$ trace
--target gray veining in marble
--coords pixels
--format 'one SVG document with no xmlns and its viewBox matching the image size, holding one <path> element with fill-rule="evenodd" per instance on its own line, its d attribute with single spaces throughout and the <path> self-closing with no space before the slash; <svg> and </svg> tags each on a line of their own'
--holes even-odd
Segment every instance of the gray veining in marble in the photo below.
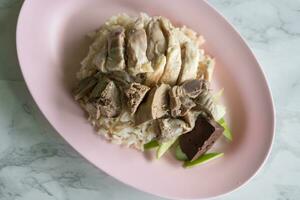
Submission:
<svg viewBox="0 0 300 200">
<path fill-rule="evenodd" d="M 18 64 L 15 47 L 15 30 L 17 17 L 22 3 L 20 0 L 0 0 L 0 154 L 0 199 L 7 200 L 19 199 L 24 200 L 42 199 L 47 200 L 79 200 L 83 199 L 96 200 L 102 199 L 155 200 L 160 198 L 138 191 L 115 180 L 91 165 L 75 152 L 50 126 L 38 110 L 26 88 Z M 239 190 L 220 199 L 237 200 L 241 199 L 274 200 L 300 200 L 300 81 L 300 0 L 212 0 L 211 2 L 236 28 L 244 37 L 254 52 L 262 66 L 270 85 L 276 106 L 277 120 L 276 136 L 272 153 L 265 166 L 253 180 Z"/>
</svg>

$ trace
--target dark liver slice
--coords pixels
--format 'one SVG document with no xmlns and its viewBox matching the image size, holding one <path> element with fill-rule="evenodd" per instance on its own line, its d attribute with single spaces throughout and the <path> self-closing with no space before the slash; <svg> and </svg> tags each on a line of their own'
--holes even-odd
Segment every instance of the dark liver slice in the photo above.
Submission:
<svg viewBox="0 0 300 200">
<path fill-rule="evenodd" d="M 179 141 L 180 146 L 182 150 L 187 156 L 189 160 L 194 160 L 203 154 L 211 148 L 214 143 L 222 134 L 224 130 L 224 128 L 215 121 L 211 119 L 207 119 L 201 116 L 199 116 L 192 131 L 187 133 L 180 136 Z"/>
</svg>

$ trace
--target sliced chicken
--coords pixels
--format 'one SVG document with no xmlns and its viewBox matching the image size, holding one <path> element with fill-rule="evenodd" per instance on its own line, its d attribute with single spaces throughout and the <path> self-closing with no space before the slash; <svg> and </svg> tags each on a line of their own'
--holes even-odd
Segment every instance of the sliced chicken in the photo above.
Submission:
<svg viewBox="0 0 300 200">
<path fill-rule="evenodd" d="M 146 73 L 146 77 L 145 84 L 151 87 L 155 86 L 159 81 L 164 71 L 166 63 L 166 56 L 162 55 L 158 56 L 152 61 L 153 72 Z"/>
<path fill-rule="evenodd" d="M 147 45 L 147 37 L 146 32 L 144 28 L 144 23 L 142 19 L 138 18 L 131 28 L 130 27 L 126 34 L 127 44 L 126 49 L 128 70 L 130 74 L 134 76 L 138 74 L 148 72 L 152 72 L 153 70 L 149 61 L 146 55 Z"/>
<path fill-rule="evenodd" d="M 148 96 L 147 97 L 145 102 L 140 105 L 135 115 L 135 121 L 136 125 L 138 125 L 151 120 L 163 117 L 163 116 L 167 115 L 169 99 L 168 98 L 168 92 L 170 88 L 170 86 L 166 84 L 162 84 L 159 86 L 155 86 L 157 87 L 152 88 Z"/>
<path fill-rule="evenodd" d="M 160 18 L 161 23 L 164 34 L 167 38 L 168 44 L 166 56 L 166 65 L 162 76 L 160 80 L 161 83 L 167 83 L 165 84 L 175 85 L 177 81 L 181 68 L 181 52 L 180 45 L 179 41 L 174 33 L 174 28 L 170 22 L 170 21 L 165 18 Z"/>
<path fill-rule="evenodd" d="M 161 24 L 158 18 L 153 18 L 149 23 L 147 27 L 148 46 L 147 51 L 147 55 L 148 59 L 152 61 L 156 56 L 160 55 L 164 55 L 166 52 L 167 46 L 167 42 L 162 29 L 161 28 Z"/>
<path fill-rule="evenodd" d="M 189 112 L 192 108 L 196 106 L 196 105 L 190 98 L 186 97 L 181 97 L 180 100 L 181 104 L 180 111 L 180 116 L 183 116 L 187 114 L 187 112 Z"/>
<path fill-rule="evenodd" d="M 162 142 L 168 141 L 171 139 L 178 137 L 178 136 L 191 130 L 193 129 L 189 127 L 188 127 L 187 123 L 183 120 L 176 118 L 163 118 L 157 120 L 158 122 L 159 127 L 160 131 L 159 140 Z"/>
<path fill-rule="evenodd" d="M 194 102 L 196 103 L 196 107 L 195 105 L 194 110 L 201 112 L 205 115 L 210 118 L 213 118 L 212 113 L 214 109 L 215 105 L 212 94 L 208 91 L 210 90 L 202 90 L 200 94 L 197 97 Z"/>
<path fill-rule="evenodd" d="M 192 108 L 196 106 L 192 99 L 191 99 L 187 96 L 183 94 L 182 89 L 180 86 L 174 86 L 169 92 L 170 106 L 171 116 L 175 118 L 176 117 L 180 117 L 186 115 L 186 113 L 190 111 Z"/>
<path fill-rule="evenodd" d="M 107 71 L 105 67 L 107 55 L 107 40 L 106 40 L 102 42 L 104 43 L 103 44 L 102 46 L 99 50 L 99 51 L 95 56 L 92 62 L 93 62 L 93 63 L 96 67 L 96 69 L 104 73 L 107 72 Z"/>
<path fill-rule="evenodd" d="M 147 51 L 147 56 L 150 61 L 151 61 L 152 65 L 152 67 L 154 71 L 146 74 L 146 84 L 150 86 L 153 86 L 158 83 L 164 71 L 164 68 L 166 63 L 166 59 L 165 55 L 167 47 L 167 42 L 161 28 L 160 22 L 158 18 L 153 18 L 149 23 L 147 27 L 148 46 Z"/>
<path fill-rule="evenodd" d="M 191 38 L 186 35 L 181 29 L 181 28 L 176 27 L 175 29 L 174 27 L 173 33 L 178 40 L 180 44 L 181 47 L 184 43 L 191 42 L 192 42 Z"/>
<path fill-rule="evenodd" d="M 195 123 L 200 113 L 196 111 L 190 111 L 186 113 L 187 114 L 182 117 L 182 118 L 186 123 L 188 128 L 194 129 L 193 128 L 195 127 Z"/>
<path fill-rule="evenodd" d="M 177 83 L 180 84 L 188 80 L 196 79 L 197 75 L 199 58 L 199 51 L 197 46 L 191 42 L 186 42 L 188 43 L 184 43 L 182 49 L 182 63 L 181 70 Z"/>
<path fill-rule="evenodd" d="M 92 75 L 93 74 L 98 70 L 105 72 L 106 72 L 105 65 L 106 58 L 107 54 L 107 38 L 109 34 L 108 30 L 104 28 L 101 28 L 94 37 L 96 39 L 95 40 L 89 48 L 88 55 L 82 60 L 81 65 L 82 66 L 77 74 L 78 79 L 80 79 L 80 80 Z"/>
<path fill-rule="evenodd" d="M 208 56 L 204 56 L 206 57 L 200 62 L 199 63 L 198 71 L 197 75 L 197 79 L 204 79 L 208 81 L 209 82 L 211 82 L 212 76 L 214 70 L 215 64 L 215 60 L 212 58 Z"/>
<path fill-rule="evenodd" d="M 194 80 L 185 81 L 182 85 L 178 86 L 178 85 L 172 87 L 169 92 L 170 110 L 171 116 L 175 118 L 176 117 L 180 117 L 184 116 L 192 109 L 196 106 L 195 102 L 193 101 L 198 101 L 194 99 L 196 98 L 200 95 L 202 91 L 208 91 L 208 89 L 206 85 L 205 84 L 206 80 L 198 80 L 194 79 Z"/>
<path fill-rule="evenodd" d="M 106 65 L 106 70 L 109 71 L 120 71 L 125 69 L 124 51 L 125 39 L 125 29 L 121 26 L 114 26 L 114 28 L 112 29 L 108 38 L 108 49 Z"/>
</svg>

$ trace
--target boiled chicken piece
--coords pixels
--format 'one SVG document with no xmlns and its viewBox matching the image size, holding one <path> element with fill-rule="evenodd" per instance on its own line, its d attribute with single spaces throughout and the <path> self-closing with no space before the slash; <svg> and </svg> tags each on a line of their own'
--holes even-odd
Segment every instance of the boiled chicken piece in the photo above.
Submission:
<svg viewBox="0 0 300 200">
<path fill-rule="evenodd" d="M 161 23 L 162 27 L 164 33 L 167 37 L 168 44 L 166 56 L 166 65 L 162 76 L 160 80 L 161 83 L 167 83 L 165 84 L 175 85 L 177 81 L 181 68 L 181 53 L 180 44 L 175 34 L 174 33 L 174 28 L 171 24 L 170 21 L 165 18 L 160 18 Z"/>
<path fill-rule="evenodd" d="M 107 39 L 109 32 L 106 28 L 101 28 L 94 36 L 95 40 L 89 48 L 88 54 L 83 60 L 81 63 L 81 67 L 79 72 L 77 74 L 78 79 L 83 79 L 95 73 L 99 70 L 105 72 L 106 72 L 105 65 L 107 54 Z"/>
<path fill-rule="evenodd" d="M 120 71 L 125 69 L 124 50 L 125 40 L 124 42 L 125 34 L 125 29 L 121 26 L 115 26 L 111 31 L 109 36 L 108 39 L 108 48 L 106 66 L 106 70 L 109 71 Z"/>
<path fill-rule="evenodd" d="M 190 37 L 185 34 L 181 29 L 182 28 L 175 27 L 177 28 L 174 28 L 173 32 L 175 36 L 178 40 L 181 46 L 185 43 L 189 42 L 193 42 Z"/>
<path fill-rule="evenodd" d="M 91 45 L 90 50 L 91 53 L 93 57 L 92 63 L 98 71 L 103 72 L 107 72 L 106 68 L 105 68 L 107 56 L 108 41 L 108 37 L 110 33 L 111 32 L 107 29 L 103 27 L 104 28 L 101 28 L 95 37 L 96 37 L 95 42 Z"/>
<path fill-rule="evenodd" d="M 195 100 L 196 106 L 195 105 L 194 110 L 201 112 L 203 112 L 203 114 L 210 118 L 213 118 L 212 113 L 215 107 L 215 102 L 214 102 L 212 94 L 208 91 L 210 90 L 202 90 Z"/>
<path fill-rule="evenodd" d="M 131 28 L 127 31 L 126 36 L 127 48 L 126 46 L 127 60 L 128 70 L 130 74 L 134 76 L 138 74 L 148 72 L 152 72 L 153 70 L 149 61 L 146 55 L 147 45 L 147 37 L 146 32 L 144 28 L 144 24 L 142 19 L 138 18 Z"/>
<path fill-rule="evenodd" d="M 191 42 L 186 42 L 188 43 L 184 43 L 182 49 L 182 63 L 181 70 L 177 83 L 180 84 L 188 80 L 196 79 L 197 75 L 199 58 L 199 51 L 197 46 Z"/>
<path fill-rule="evenodd" d="M 157 56 L 152 62 L 153 72 L 146 73 L 146 77 L 145 84 L 152 87 L 156 85 L 159 81 L 164 71 L 164 70 L 166 63 L 166 56 L 164 55 L 159 55 L 161 56 Z"/>
<path fill-rule="evenodd" d="M 177 86 L 174 86 L 169 92 L 170 106 L 171 116 L 175 118 L 176 117 L 184 116 L 188 112 L 194 107 L 197 105 L 187 96 L 182 95 L 182 91 L 181 87 Z"/>
<path fill-rule="evenodd" d="M 152 88 L 145 102 L 140 105 L 135 115 L 135 124 L 138 125 L 151 120 L 163 117 L 163 116 L 167 115 L 168 103 L 168 91 L 170 88 L 170 86 L 166 84 L 162 84 L 159 86 L 155 86 L 157 87 Z"/>
<path fill-rule="evenodd" d="M 159 140 L 162 142 L 169 141 L 169 140 L 177 137 L 180 135 L 192 130 L 185 121 L 177 118 L 162 118 L 157 120 L 160 131 Z"/>
<path fill-rule="evenodd" d="M 215 60 L 212 58 L 208 56 L 205 56 L 204 61 L 203 59 L 200 63 L 199 61 L 199 69 L 197 74 L 197 78 L 200 79 L 204 79 L 208 81 L 209 82 L 211 81 L 215 65 Z"/>
<path fill-rule="evenodd" d="M 92 62 L 93 62 L 93 63 L 99 71 L 103 72 L 107 72 L 106 68 L 105 70 L 105 66 L 107 55 L 107 41 L 106 39 L 103 43 L 103 44 L 99 51 L 95 56 Z"/>
<path fill-rule="evenodd" d="M 182 118 L 186 123 L 187 127 L 193 129 L 195 127 L 195 123 L 198 116 L 199 116 L 200 112 L 194 111 L 189 111 L 187 114 L 182 117 Z"/>
<path fill-rule="evenodd" d="M 167 47 L 167 42 L 161 28 L 160 22 L 158 18 L 153 18 L 149 23 L 147 27 L 148 46 L 147 51 L 147 56 L 150 61 L 151 61 L 152 65 L 152 67 L 154 71 L 146 74 L 146 84 L 150 86 L 153 86 L 158 83 L 164 71 L 164 68 L 166 63 L 166 59 L 165 55 Z"/>
<path fill-rule="evenodd" d="M 89 34 L 90 37 L 95 39 L 95 40 L 91 46 L 90 49 L 91 54 L 93 58 L 92 63 L 96 68 L 98 70 L 104 73 L 105 73 L 112 70 L 106 70 L 106 62 L 108 47 L 108 41 L 111 36 L 112 31 L 119 26 L 124 28 L 128 27 L 128 25 L 133 23 L 134 19 L 126 14 L 123 13 L 117 16 L 118 17 L 115 16 L 109 19 L 104 25 L 100 27 L 100 29 L 96 31 Z"/>
<path fill-rule="evenodd" d="M 205 80 L 200 80 L 192 79 L 194 80 L 185 81 L 182 85 L 178 86 L 178 85 L 174 86 L 169 90 L 170 112 L 172 117 L 180 117 L 184 116 L 189 112 L 196 106 L 195 102 L 198 102 L 198 96 L 204 92 L 208 91 L 208 87 Z"/>
<path fill-rule="evenodd" d="M 149 23 L 147 27 L 148 45 L 147 51 L 147 55 L 148 59 L 152 61 L 156 56 L 160 55 L 164 55 L 166 52 L 167 46 L 167 42 L 165 38 L 164 34 L 161 28 L 161 24 L 158 18 L 153 18 Z"/>
</svg>

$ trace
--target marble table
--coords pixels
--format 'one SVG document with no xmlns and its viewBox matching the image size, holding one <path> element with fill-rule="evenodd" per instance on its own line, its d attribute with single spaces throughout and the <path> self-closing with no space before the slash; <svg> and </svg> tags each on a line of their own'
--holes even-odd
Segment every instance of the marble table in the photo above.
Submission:
<svg viewBox="0 0 300 200">
<path fill-rule="evenodd" d="M 15 47 L 15 31 L 17 18 L 22 2 L 18 0 L 0 0 L 0 199 L 7 200 L 17 199 L 70 200 L 95 199 L 155 200 L 160 198 L 138 191 L 119 182 L 97 169 L 80 156 L 60 137 L 46 121 L 34 103 L 27 89 L 19 69 Z M 272 200 L 295 200 L 300 199 L 300 80 L 300 0 L 211 0 L 211 4 L 229 20 L 244 37 L 254 52 L 262 66 L 270 85 L 275 102 L 277 117 L 276 137 L 271 155 L 263 169 L 248 184 L 237 191 L 221 198 L 237 200 L 241 199 Z"/>
</svg>

